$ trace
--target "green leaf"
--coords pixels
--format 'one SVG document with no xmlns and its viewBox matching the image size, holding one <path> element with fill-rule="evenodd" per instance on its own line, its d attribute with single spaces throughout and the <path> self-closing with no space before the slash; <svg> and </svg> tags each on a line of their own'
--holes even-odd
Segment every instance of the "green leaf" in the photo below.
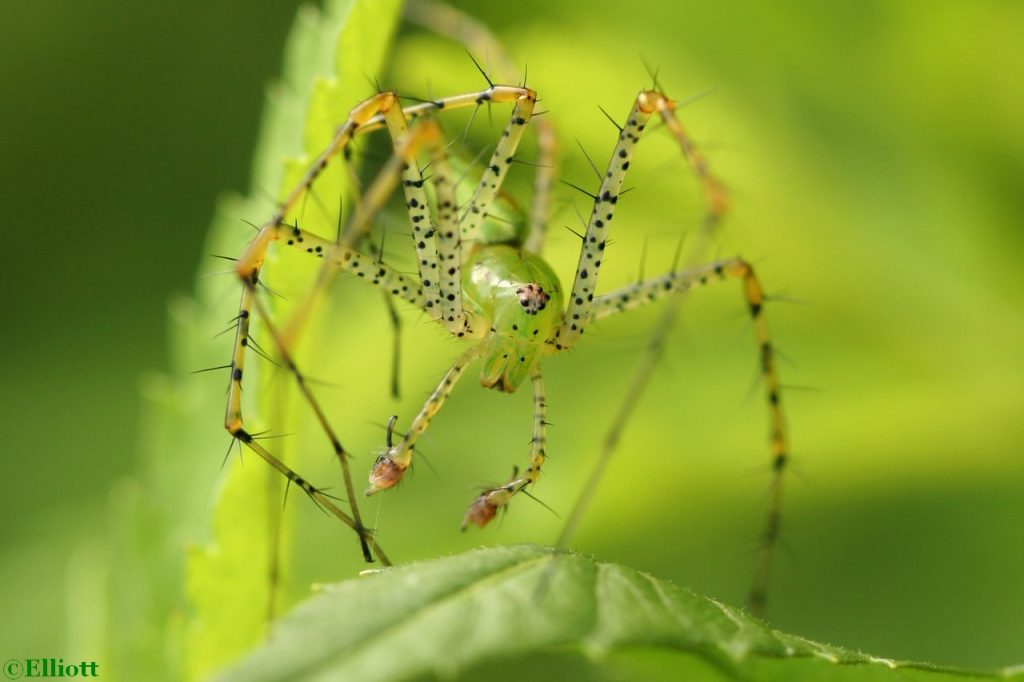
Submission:
<svg viewBox="0 0 1024 682">
<path fill-rule="evenodd" d="M 470 679 L 585 679 L 949 680 L 967 677 L 1024 679 L 1024 669 L 974 673 L 886 660 L 786 635 L 736 609 L 632 569 L 572 554 L 555 557 L 552 550 L 531 545 L 476 550 L 465 554 L 387 570 L 326 587 L 276 626 L 266 644 L 220 678 L 225 681 L 374 679 L 378 681 L 430 677 Z M 538 585 L 549 577 L 548 589 L 538 598 Z"/>
<path fill-rule="evenodd" d="M 121 482 L 111 494 L 109 541 L 104 553 L 75 575 L 106 577 L 106 607 L 69 629 L 74 640 L 92 642 L 88 651 L 102 661 L 111 678 L 137 679 L 142 670 L 148 679 L 195 679 L 223 666 L 260 641 L 270 617 L 290 604 L 281 587 L 289 574 L 290 529 L 281 514 L 283 489 L 281 476 L 257 460 L 247 467 L 234 455 L 220 468 L 220 458 L 230 440 L 219 423 L 224 409 L 223 385 L 215 374 L 192 375 L 193 370 L 224 365 L 230 353 L 230 341 L 210 343 L 236 313 L 240 287 L 229 276 L 209 278 L 206 258 L 192 297 L 176 297 L 169 306 L 170 372 L 149 378 L 144 386 L 145 406 L 141 470 L 137 477 Z M 259 140 L 255 148 L 250 196 L 224 196 L 211 224 L 203 254 L 238 255 L 252 234 L 242 220 L 263 221 L 273 213 L 274 201 L 265 194 L 290 188 L 289 169 L 308 165 L 308 157 L 319 152 L 348 107 L 372 92 L 364 76 L 382 71 L 400 15 L 401 0 L 326 0 L 322 10 L 307 6 L 299 13 L 286 45 L 281 81 L 268 87 Z M 252 431 L 262 429 L 282 392 L 268 389 L 272 373 L 251 362 L 245 373 L 254 400 L 246 406 Z M 271 554 L 281 556 L 279 583 L 275 586 L 267 577 Z M 272 254 L 267 270 L 287 276 Z M 324 184 L 324 191 L 343 193 L 343 186 Z"/>
<path fill-rule="evenodd" d="M 191 481 L 197 484 L 176 492 L 194 502 L 189 508 L 209 513 L 212 496 L 212 514 L 178 532 L 190 545 L 184 573 L 189 609 L 183 623 L 178 616 L 168 634 L 181 639 L 168 648 L 179 652 L 184 677 L 197 679 L 233 660 L 260 640 L 270 619 L 289 602 L 281 593 L 290 571 L 290 528 L 282 509 L 284 478 L 258 461 L 247 467 L 241 458 L 230 457 L 218 482 L 215 455 L 226 443 L 223 430 L 216 429 L 216 416 L 223 408 L 223 394 L 212 390 L 200 401 L 176 401 L 190 406 L 178 423 L 165 429 L 176 434 L 211 433 L 203 445 L 161 453 L 160 462 L 180 462 L 182 452 L 201 453 L 201 471 Z M 321 151 L 352 105 L 370 93 L 364 74 L 376 74 L 383 68 L 400 13 L 400 0 L 328 0 L 322 10 L 307 6 L 298 15 L 286 47 L 282 81 L 269 87 L 260 138 L 255 154 L 251 197 L 222 200 L 208 238 L 206 253 L 237 254 L 248 232 L 241 219 L 261 221 L 273 214 L 274 203 L 263 194 L 269 188 L 281 196 L 296 184 L 295 174 L 308 167 L 309 159 Z M 225 282 L 200 279 L 195 300 L 180 304 L 174 328 L 180 375 L 198 367 L 223 364 L 228 345 L 211 345 L 208 338 L 236 313 L 239 287 L 225 297 Z M 247 387 L 257 399 L 246 403 L 247 427 L 255 433 L 262 423 L 282 424 L 266 415 L 279 415 L 293 388 L 283 392 L 279 381 L 256 362 L 246 368 Z M 265 269 L 279 286 L 293 276 L 271 253 Z M 346 196 L 342 174 L 328 176 L 320 187 L 325 196 Z M 319 231 L 333 227 L 306 222 L 305 227 Z M 286 460 L 291 453 L 283 444 L 278 454 Z M 221 354 L 216 358 L 199 360 L 212 352 Z M 180 482 L 187 476 L 176 476 L 171 479 Z"/>
</svg>

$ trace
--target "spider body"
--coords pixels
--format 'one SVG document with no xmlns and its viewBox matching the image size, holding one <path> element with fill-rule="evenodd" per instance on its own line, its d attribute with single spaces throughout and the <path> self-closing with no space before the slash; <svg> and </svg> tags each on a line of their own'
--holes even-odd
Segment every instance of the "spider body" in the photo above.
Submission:
<svg viewBox="0 0 1024 682">
<path fill-rule="evenodd" d="M 412 464 L 416 445 L 468 367 L 481 361 L 481 385 L 511 394 L 529 380 L 534 406 L 528 465 L 504 484 L 483 491 L 470 504 L 461 525 L 485 526 L 504 507 L 538 481 L 546 456 L 547 407 L 541 370 L 541 358 L 573 348 L 589 324 L 717 281 L 739 279 L 756 335 L 771 424 L 772 487 L 751 599 L 755 611 L 762 605 L 769 564 L 778 528 L 782 472 L 788 460 L 779 379 L 764 314 L 765 295 L 751 265 L 736 257 L 672 271 L 607 293 L 599 292 L 598 281 L 608 237 L 633 155 L 651 120 L 658 119 L 698 179 L 705 201 L 704 233 L 712 233 L 728 210 L 728 194 L 676 116 L 676 103 L 659 89 L 640 91 L 618 130 L 618 138 L 593 200 L 572 287 L 563 292 L 556 275 L 539 254 L 544 242 L 553 166 L 557 156 L 554 132 L 544 118 L 539 124 L 534 205 L 528 221 L 493 219 L 510 209 L 500 190 L 533 114 L 538 95 L 527 86 L 497 85 L 488 80 L 488 89 L 402 107 L 395 92 L 379 92 L 353 108 L 327 147 L 238 260 L 236 268 L 242 287 L 225 428 L 358 534 L 365 559 L 388 560 L 360 518 L 348 462 L 350 457 L 291 356 L 289 335 L 280 332 L 255 293 L 260 269 L 270 244 L 299 249 L 322 259 L 320 275 L 309 299 L 326 290 L 333 274 L 346 270 L 415 307 L 469 345 L 453 363 L 396 443 L 392 441 L 394 420 L 389 424 L 386 447 L 372 465 L 366 495 L 394 487 Z M 244 429 L 241 411 L 242 371 L 253 311 L 262 318 L 284 362 L 328 438 L 343 469 L 349 513 L 271 454 Z M 334 241 L 304 230 L 297 220 L 301 201 L 328 163 L 339 156 L 345 164 L 353 137 L 385 129 L 392 142 L 392 156 L 364 189 L 349 220 Z M 510 116 L 473 192 L 463 199 L 447 150 L 449 143 L 438 121 L 447 110 L 484 105 L 510 106 Z M 390 197 L 400 190 L 403 195 L 416 256 L 417 274 L 402 273 L 362 250 L 371 225 Z M 592 491 L 626 417 L 651 373 L 672 320 L 660 325 L 608 436 L 603 457 L 585 490 Z M 583 501 L 574 510 L 567 528 L 576 520 Z"/>
<path fill-rule="evenodd" d="M 483 330 L 480 342 L 483 346 L 482 357 L 481 386 L 514 393 L 540 360 L 550 339 L 562 320 L 562 295 L 557 276 L 543 259 L 511 245 L 489 245 L 469 258 L 463 278 L 464 306 L 473 321 L 470 326 Z"/>
<path fill-rule="evenodd" d="M 367 495 L 395 486 L 410 465 L 417 437 L 424 431 L 467 363 L 477 358 L 481 360 L 480 382 L 482 386 L 512 393 L 531 375 L 538 377 L 541 357 L 553 351 L 552 340 L 563 320 L 561 290 L 556 274 L 541 257 L 524 251 L 518 245 L 499 243 L 483 245 L 467 259 L 462 268 L 461 293 L 466 330 L 457 333 L 473 343 L 447 375 L 398 445 L 390 445 L 373 465 Z M 533 482 L 539 474 L 544 452 L 535 452 L 527 473 Z M 495 516 L 479 517 L 469 513 L 466 518 L 481 526 Z"/>
</svg>

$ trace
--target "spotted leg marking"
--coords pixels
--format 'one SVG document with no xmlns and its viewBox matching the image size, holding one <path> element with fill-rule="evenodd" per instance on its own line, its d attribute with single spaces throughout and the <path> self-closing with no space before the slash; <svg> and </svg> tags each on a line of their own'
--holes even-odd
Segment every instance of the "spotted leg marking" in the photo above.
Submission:
<svg viewBox="0 0 1024 682">
<path fill-rule="evenodd" d="M 765 604 L 767 584 L 773 551 L 778 537 L 781 508 L 782 475 L 788 461 L 788 442 L 782 405 L 781 384 L 775 361 L 775 354 L 764 313 L 765 296 L 761 285 L 751 265 L 742 259 L 733 258 L 695 268 L 673 272 L 611 292 L 595 299 L 590 319 L 597 320 L 631 310 L 669 295 L 684 292 L 717 280 L 738 279 L 743 283 L 743 292 L 754 326 L 759 349 L 760 369 L 769 410 L 771 427 L 770 446 L 772 461 L 772 480 L 769 493 L 769 506 L 760 539 L 760 546 L 749 601 L 752 611 L 762 613 Z"/>
<path fill-rule="evenodd" d="M 424 185 L 425 181 L 414 154 L 404 160 L 401 174 L 402 184 L 409 215 L 419 274 L 424 293 L 427 312 L 434 318 L 441 316 L 441 297 L 438 276 L 438 254 L 437 243 L 434 238 L 435 228 L 431 223 L 429 206 Z M 407 119 L 399 107 L 393 107 L 384 113 L 387 129 L 397 144 L 400 137 L 407 132 Z M 425 139 L 433 142 L 432 146 L 439 146 L 437 124 L 431 120 L 424 121 Z"/>
<path fill-rule="evenodd" d="M 439 272 L 441 320 L 447 330 L 460 338 L 471 332 L 468 318 L 463 309 L 461 277 L 462 249 L 460 234 L 457 219 L 457 208 L 454 190 L 455 180 L 451 166 L 444 148 L 440 143 L 433 146 L 431 166 L 433 172 L 431 178 L 436 194 L 437 223 L 436 227 L 440 272 Z"/>
<path fill-rule="evenodd" d="M 336 266 L 367 232 L 372 218 L 392 193 L 399 174 L 415 155 L 428 136 L 431 128 L 420 125 L 409 126 L 407 135 L 400 129 L 399 116 L 387 112 L 398 108 L 396 94 L 386 91 L 373 96 L 353 108 L 329 145 L 316 159 L 297 186 L 289 192 L 273 216 L 261 226 L 257 235 L 236 264 L 236 273 L 244 284 L 236 330 L 236 340 L 232 356 L 232 372 L 225 426 L 234 437 L 245 442 L 241 413 L 241 380 L 248 341 L 248 327 L 251 314 L 263 310 L 253 292 L 269 245 L 273 241 L 286 241 L 295 228 L 286 224 L 286 219 L 326 166 L 330 158 L 344 150 L 354 135 L 389 126 L 395 149 L 394 155 L 369 188 L 338 242 L 331 245 L 330 252 L 322 248 L 325 262 L 315 285 L 305 297 L 287 330 L 283 334 L 273 328 L 268 317 L 263 315 L 289 371 L 295 376 L 304 397 L 314 410 L 337 455 L 342 468 L 353 521 L 360 537 L 364 558 L 371 560 L 368 532 L 361 521 L 348 467 L 348 456 L 291 358 L 289 350 L 319 292 L 325 291 Z M 445 108 L 458 108 L 477 104 L 481 101 L 511 102 L 524 95 L 535 98 L 531 90 L 507 86 L 493 86 L 484 91 L 456 96 L 408 108 L 403 112 L 411 119 Z M 262 449 L 261 456 L 267 459 L 271 454 Z M 249 437 L 247 445 L 254 445 Z"/>
<path fill-rule="evenodd" d="M 481 346 L 475 345 L 464 352 L 449 369 L 442 380 L 429 397 L 399 443 L 389 448 L 376 459 L 369 478 L 370 484 L 364 493 L 368 496 L 380 490 L 391 488 L 398 483 L 411 464 L 417 439 L 427 430 L 432 419 L 440 410 L 453 389 L 455 384 L 465 371 L 470 363 L 482 353 Z"/>
<path fill-rule="evenodd" d="M 240 434 L 246 434 L 241 420 L 241 382 L 251 314 L 254 310 L 261 315 L 288 370 L 292 373 L 305 400 L 309 404 L 328 439 L 341 466 L 351 514 L 353 528 L 357 531 L 364 559 L 371 562 L 370 533 L 361 520 L 348 462 L 349 456 L 289 353 L 289 345 L 272 323 L 255 294 L 255 285 L 270 241 L 287 240 L 290 235 L 294 244 L 301 237 L 304 241 L 313 236 L 283 225 L 284 217 L 327 164 L 328 159 L 346 144 L 357 127 L 382 111 L 397 104 L 397 99 L 393 93 L 381 93 L 356 106 L 329 147 L 320 156 L 304 177 L 303 182 L 288 195 L 278 212 L 260 229 L 256 238 L 236 264 L 236 273 L 244 284 L 232 361 L 232 371 L 225 427 L 237 439 L 252 447 L 252 438 L 246 439 Z M 393 186 L 394 166 L 405 161 L 404 155 L 414 154 L 419 133 L 402 136 L 400 145 L 396 140 L 396 154 L 371 187 L 370 209 L 362 205 L 354 218 L 359 229 L 349 231 L 346 243 L 308 243 L 314 254 L 318 245 L 325 258 L 327 270 L 333 270 L 336 264 L 344 261 L 345 251 L 364 233 L 372 215 L 383 203 Z M 397 272 L 386 278 L 389 284 L 409 287 L 399 281 Z M 265 451 L 259 454 L 268 461 L 269 453 Z"/>
<path fill-rule="evenodd" d="M 385 169 L 378 173 L 377 179 L 367 189 L 361 203 L 357 203 L 355 212 L 346 225 L 338 242 L 341 247 L 353 247 L 368 231 L 373 217 L 389 199 L 400 173 L 408 174 L 403 183 L 403 190 L 422 190 L 423 181 L 419 174 L 411 175 L 415 155 L 423 148 L 434 149 L 435 139 L 440 145 L 440 134 L 429 116 L 436 112 L 478 105 L 482 102 L 514 103 L 522 99 L 536 100 L 536 95 L 531 89 L 515 86 L 493 85 L 482 91 L 457 95 L 406 107 L 401 110 L 408 128 L 408 135 L 401 135 L 402 121 L 396 112 L 386 113 L 385 106 L 390 107 L 396 101 L 394 93 L 382 93 L 375 98 L 391 94 L 392 100 L 377 104 L 374 114 L 362 117 L 366 120 L 354 128 L 349 137 L 387 128 L 393 132 L 392 136 L 395 152 Z M 327 289 L 336 270 L 325 265 L 321 270 L 315 284 L 296 307 L 296 312 L 288 325 L 282 332 L 282 337 L 288 346 L 298 337 L 318 297 Z M 436 246 L 425 235 L 415 243 L 424 242 L 424 255 L 418 258 L 419 269 L 436 273 Z M 411 198 L 407 198 L 407 205 L 415 197 L 417 206 L 409 206 L 410 218 L 414 226 L 423 224 L 427 218 L 414 219 L 428 210 L 423 198 L 417 193 Z M 439 318 L 437 302 L 439 290 L 436 296 L 427 290 L 425 297 L 433 317 Z M 421 279 L 430 283 L 430 287 L 435 287 L 437 277 Z M 267 236 L 262 247 L 264 251 L 272 236 Z M 342 137 L 345 129 L 344 125 L 337 136 Z M 336 141 L 331 146 L 345 147 Z M 310 174 L 310 183 L 316 174 Z M 262 263 L 262 251 L 258 260 Z"/>
<path fill-rule="evenodd" d="M 508 55 L 500 41 L 491 33 L 488 27 L 467 14 L 444 3 L 426 0 L 406 4 L 405 15 L 409 21 L 422 26 L 435 33 L 446 36 L 463 45 L 472 53 L 488 55 L 499 77 L 507 82 L 517 77 L 518 67 Z M 551 187 L 555 179 L 558 154 L 558 140 L 553 121 L 549 117 L 531 118 L 531 124 L 536 131 L 538 150 L 534 188 L 534 198 L 529 218 L 529 223 L 523 249 L 531 253 L 539 254 L 543 246 L 547 224 L 550 213 Z"/>
<path fill-rule="evenodd" d="M 244 351 L 249 342 L 251 317 L 255 299 L 253 288 L 247 285 L 243 290 L 236 329 L 235 352 L 229 387 L 229 395 L 225 418 L 225 428 L 237 440 L 254 452 L 298 487 L 317 504 L 357 532 L 364 550 L 364 559 L 372 561 L 369 546 L 371 542 L 370 534 L 355 514 L 349 515 L 336 506 L 330 498 L 274 456 L 260 444 L 245 430 L 241 407 L 241 390 L 245 356 Z M 390 561 L 379 544 L 372 542 L 373 554 L 385 565 L 390 565 Z"/>
<path fill-rule="evenodd" d="M 236 272 L 243 281 L 255 282 L 256 275 L 263 262 L 268 244 L 280 238 L 279 232 L 291 212 L 304 194 L 313 184 L 331 158 L 346 147 L 358 129 L 398 102 L 394 93 L 384 92 L 373 96 L 362 102 L 352 109 L 327 148 L 320 154 L 307 171 L 298 185 L 288 193 L 273 216 L 262 225 L 256 237 L 246 250 L 236 265 Z"/>
<path fill-rule="evenodd" d="M 514 106 L 501 138 L 492 155 L 489 163 L 466 210 L 459 220 L 463 234 L 472 235 L 477 232 L 502 183 L 513 160 L 524 131 L 532 115 L 536 101 L 536 94 L 531 90 L 522 87 L 522 92 L 516 97 Z M 491 101 L 491 96 L 481 96 L 479 103 Z"/>
<path fill-rule="evenodd" d="M 590 316 L 590 308 L 596 292 L 596 285 L 609 230 L 624 179 L 632 158 L 634 148 L 650 117 L 656 113 L 662 118 L 669 133 L 676 141 L 704 188 L 708 204 L 706 232 L 710 232 L 717 224 L 728 207 L 728 195 L 724 187 L 709 173 L 706 162 L 675 116 L 675 103 L 658 91 L 643 91 L 637 97 L 625 125 L 621 127 L 619 137 L 594 204 L 588 225 L 564 322 L 552 341 L 557 351 L 569 348 L 578 341 Z"/>
<path fill-rule="evenodd" d="M 748 263 L 735 259 L 707 267 L 685 270 L 594 298 L 592 290 L 582 297 L 575 287 L 569 308 L 594 305 L 588 314 L 575 317 L 579 312 L 566 316 L 566 325 L 591 321 L 634 308 L 648 301 L 704 284 L 711 276 L 741 278 L 744 282 L 744 290 L 760 344 L 761 368 L 772 420 L 771 445 L 773 475 L 768 509 L 752 585 L 748 600 L 754 615 L 763 613 L 773 550 L 778 535 L 781 504 L 782 473 L 787 463 L 787 440 L 781 404 L 780 386 L 767 326 L 762 313 L 764 298 L 762 288 Z M 626 398 L 612 421 L 600 455 L 581 494 L 574 505 L 557 542 L 558 548 L 566 548 L 601 480 L 635 404 L 652 376 L 678 312 L 678 305 L 669 302 L 659 319 L 643 357 L 626 392 Z M 706 250 L 711 238 L 730 206 L 728 190 L 711 172 L 705 159 L 675 115 L 675 103 L 659 92 L 640 93 L 649 100 L 647 109 L 658 113 L 702 186 L 707 206 L 702 233 L 702 243 L 693 251 L 698 256 Z M 564 333 L 554 341 L 560 348 L 569 345 Z M 583 250 L 593 246 L 589 229 Z M 542 584 L 548 583 L 555 564 L 553 562 Z M 627 130 L 620 127 L 620 143 L 624 134 L 628 138 Z M 586 259 L 585 252 L 579 261 L 581 270 Z"/>
<path fill-rule="evenodd" d="M 525 95 L 536 99 L 531 90 L 506 86 L 493 86 L 484 91 L 455 96 L 400 110 L 396 94 L 389 92 L 378 93 L 354 107 L 329 144 L 308 169 L 300 183 L 288 193 L 272 217 L 261 226 L 256 237 L 236 263 L 236 273 L 244 285 L 236 324 L 236 339 L 232 355 L 232 372 L 224 426 L 231 435 L 256 451 L 280 471 L 284 465 L 263 448 L 254 443 L 244 428 L 241 411 L 241 385 L 251 313 L 263 310 L 253 292 L 269 245 L 272 241 L 287 241 L 289 233 L 294 237 L 294 227 L 286 225 L 286 220 L 333 156 L 344 151 L 354 136 L 383 127 L 389 127 L 396 153 L 368 190 L 365 203 L 360 204 L 338 242 L 328 251 L 320 244 L 325 263 L 315 286 L 305 298 L 288 330 L 283 334 L 273 328 L 268 317 L 264 315 L 278 349 L 296 380 L 307 402 L 312 406 L 340 461 L 352 514 L 352 523 L 359 535 L 364 558 L 371 560 L 367 531 L 360 518 L 347 461 L 348 456 L 291 358 L 288 350 L 318 293 L 325 290 L 335 266 L 349 256 L 354 259 L 354 252 L 349 252 L 368 230 L 372 218 L 391 194 L 398 175 L 415 155 L 424 137 L 423 126 L 412 126 L 405 135 L 403 116 L 388 113 L 395 110 L 411 119 L 433 111 L 475 105 L 481 101 L 512 102 Z M 383 276 L 388 282 L 410 287 L 396 277 Z M 294 475 L 288 478 L 296 483 L 305 479 Z"/>
<path fill-rule="evenodd" d="M 398 124 L 398 117 L 393 115 L 389 118 L 387 113 L 398 106 L 397 95 L 393 92 L 382 92 L 368 98 L 354 107 L 329 144 L 311 165 L 297 186 L 288 193 L 272 217 L 261 226 L 259 233 L 239 260 L 236 269 L 241 278 L 251 280 L 262 264 L 267 246 L 275 237 L 276 228 L 284 224 L 302 197 L 310 188 L 327 165 L 331 158 L 345 150 L 353 137 Z M 535 101 L 537 95 L 531 90 L 523 87 L 496 85 L 478 92 L 461 94 L 399 109 L 406 120 L 414 121 L 423 116 L 440 110 L 464 108 L 489 101 L 497 103 L 516 102 L 521 98 Z M 392 136 L 395 141 L 402 135 L 392 128 Z M 354 242 L 345 242 L 351 246 Z"/>
<path fill-rule="evenodd" d="M 620 133 L 605 174 L 597 194 L 586 231 L 576 273 L 563 324 L 556 332 L 553 341 L 556 351 L 571 347 L 582 334 L 589 315 L 611 223 L 622 186 L 635 147 L 653 111 L 651 100 L 656 93 L 645 91 L 638 95 L 629 114 L 628 121 Z"/>
<path fill-rule="evenodd" d="M 488 524 L 495 516 L 500 508 L 510 502 L 514 495 L 535 483 L 541 474 L 541 468 L 546 459 L 546 414 L 547 406 L 539 363 L 530 373 L 533 389 L 534 411 L 530 463 L 522 475 L 515 475 L 505 485 L 485 491 L 474 500 L 467 511 L 462 524 L 463 531 L 471 524 L 482 527 Z"/>
<path fill-rule="evenodd" d="M 381 262 L 377 257 L 320 237 L 298 227 L 292 227 L 286 244 L 306 253 L 322 258 L 327 257 L 330 265 L 349 272 L 379 288 L 386 293 L 397 297 L 422 310 L 426 310 L 426 298 L 422 288 L 415 278 L 408 276 Z"/>
<path fill-rule="evenodd" d="M 314 306 L 322 294 L 328 290 L 338 270 L 337 264 L 343 261 L 347 252 L 351 251 L 357 243 L 367 235 L 374 217 L 388 201 L 396 188 L 403 165 L 425 145 L 430 133 L 429 129 L 420 123 L 411 125 L 408 131 L 396 144 L 396 150 L 356 204 L 355 210 L 336 241 L 330 242 L 321 239 L 320 243 L 331 245 L 325 252 L 324 262 L 313 285 L 298 303 L 287 326 L 282 328 L 280 338 L 286 349 L 292 347 L 294 341 L 300 334 L 304 325 L 310 318 Z M 290 226 L 282 226 L 276 238 L 280 240 Z M 413 281 L 407 276 L 402 276 L 407 283 Z M 426 297 L 421 307 L 425 307 Z M 416 282 L 417 289 L 422 287 Z"/>
<path fill-rule="evenodd" d="M 491 85 L 487 88 L 476 92 L 465 93 L 403 107 L 403 112 L 410 123 L 443 110 L 451 110 L 476 106 L 489 101 L 495 103 L 512 103 L 525 96 L 536 98 L 534 91 L 526 87 L 505 85 Z M 367 121 L 365 125 L 358 132 L 364 133 L 380 129 L 385 126 L 385 120 L 383 114 L 378 114 Z"/>
<path fill-rule="evenodd" d="M 685 292 L 718 281 L 739 276 L 740 267 L 750 267 L 742 260 L 735 258 L 718 261 L 697 267 L 674 271 L 615 290 L 595 298 L 588 321 L 595 321 L 630 311 L 661 299 L 672 294 Z"/>
<path fill-rule="evenodd" d="M 398 107 L 397 95 L 393 92 L 382 92 L 368 98 L 354 107 L 329 144 L 311 165 L 297 186 L 289 192 L 269 220 L 262 225 L 258 234 L 239 260 L 236 269 L 241 278 L 252 280 L 262 264 L 268 244 L 275 239 L 276 229 L 285 224 L 302 197 L 311 187 L 332 158 L 346 149 L 353 138 L 389 126 L 388 112 Z M 425 115 L 438 111 L 476 106 L 483 102 L 510 103 L 525 100 L 536 101 L 536 93 L 525 87 L 494 85 L 482 91 L 462 94 L 401 108 L 401 113 L 406 121 L 414 121 Z M 390 116 L 390 126 L 396 126 L 400 117 L 394 115 Z M 400 133 L 391 128 L 392 136 L 397 146 Z M 344 242 L 351 247 L 359 235 L 355 235 L 352 242 Z"/>
</svg>

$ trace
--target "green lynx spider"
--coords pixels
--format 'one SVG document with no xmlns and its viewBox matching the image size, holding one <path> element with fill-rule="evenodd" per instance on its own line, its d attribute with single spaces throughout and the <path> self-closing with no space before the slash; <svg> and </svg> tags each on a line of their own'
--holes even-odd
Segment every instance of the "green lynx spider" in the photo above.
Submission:
<svg viewBox="0 0 1024 682">
<path fill-rule="evenodd" d="M 546 407 L 541 360 L 573 347 L 591 323 L 715 281 L 738 278 L 755 328 L 771 423 L 772 481 L 769 506 L 750 601 L 756 611 L 763 606 L 769 564 L 778 529 L 782 472 L 787 462 L 787 443 L 774 352 L 763 313 L 764 292 L 750 264 L 738 257 L 678 270 L 600 295 L 597 284 L 613 218 L 634 151 L 652 118 L 660 120 L 700 182 L 706 198 L 705 229 L 714 229 L 729 209 L 728 194 L 677 118 L 675 102 L 657 89 L 640 91 L 619 131 L 618 140 L 593 202 L 571 291 L 562 292 L 557 277 L 541 257 L 556 145 L 551 125 L 538 122 L 539 161 L 535 183 L 535 203 L 528 226 L 521 232 L 486 221 L 534 112 L 537 94 L 526 86 L 497 85 L 489 81 L 487 89 L 402 107 L 395 92 L 379 92 L 353 108 L 331 141 L 239 258 L 234 269 L 243 284 L 232 359 L 225 427 L 232 436 L 259 455 L 321 506 L 357 532 L 365 560 L 391 564 L 361 519 L 346 451 L 289 352 L 294 331 L 276 328 L 255 290 L 268 246 L 274 241 L 319 257 L 323 262 L 317 284 L 304 303 L 305 307 L 339 270 L 349 271 L 426 313 L 455 337 L 471 343 L 456 360 L 396 444 L 389 424 L 387 449 L 373 463 L 367 495 L 396 486 L 412 463 L 416 445 L 460 378 L 474 361 L 482 360 L 481 385 L 512 393 L 528 379 L 534 395 L 533 433 L 528 466 L 505 484 L 483 492 L 470 503 L 462 524 L 484 526 L 518 494 L 537 482 L 546 457 Z M 274 456 L 245 429 L 241 409 L 242 380 L 253 313 L 260 315 L 282 360 L 326 433 L 342 468 L 350 512 L 344 511 L 327 495 Z M 390 136 L 394 153 L 367 188 L 337 240 L 329 240 L 302 229 L 293 214 L 304 195 L 334 156 L 346 163 L 353 138 L 382 128 Z M 462 206 L 456 203 L 453 171 L 446 152 L 446 141 L 434 116 L 448 110 L 486 104 L 512 106 L 510 117 L 471 199 Z M 358 249 L 374 218 L 401 183 L 414 241 L 419 277 L 403 274 Z M 501 50 L 478 26 L 463 24 L 457 32 L 444 25 L 437 27 L 476 47 L 485 43 L 492 56 Z M 420 158 L 429 156 L 430 176 L 425 179 Z"/>
</svg>

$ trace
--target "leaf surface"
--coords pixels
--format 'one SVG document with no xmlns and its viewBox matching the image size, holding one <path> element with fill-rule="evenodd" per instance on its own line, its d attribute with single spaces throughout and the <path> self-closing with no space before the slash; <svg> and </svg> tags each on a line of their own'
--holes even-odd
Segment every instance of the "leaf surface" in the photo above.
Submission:
<svg viewBox="0 0 1024 682">
<path fill-rule="evenodd" d="M 386 60 L 400 12 L 400 0 L 328 0 L 322 10 L 307 6 L 300 12 L 286 46 L 282 81 L 269 87 L 263 124 L 255 155 L 251 197 L 226 199 L 220 206 L 208 239 L 208 253 L 239 254 L 240 219 L 266 220 L 276 209 L 267 192 L 272 190 L 280 198 L 292 189 L 313 158 L 322 151 L 351 106 L 370 93 L 364 74 L 378 74 Z M 190 611 L 184 630 L 184 674 L 189 679 L 200 678 L 235 658 L 261 640 L 269 621 L 288 600 L 280 594 L 290 572 L 290 528 L 282 509 L 285 479 L 247 452 L 241 457 L 230 456 L 216 492 L 212 512 L 213 535 L 208 542 L 191 547 L 185 572 Z M 246 388 L 256 399 L 244 402 L 247 429 L 254 434 L 270 426 L 282 429 L 289 406 L 296 402 L 295 389 L 283 384 L 268 365 L 253 360 L 246 367 Z M 194 337 L 198 331 L 209 346 L 210 317 L 227 320 L 238 311 L 226 309 L 224 281 L 199 283 L 196 306 L 204 324 L 190 324 L 181 334 Z M 296 273 L 278 262 L 277 253 L 270 253 L 263 273 L 278 286 L 289 286 Z M 347 190 L 342 173 L 328 174 L 317 188 L 327 196 L 345 198 Z M 278 441 L 277 455 L 286 461 L 294 457 L 294 446 Z M 334 227 L 308 221 L 303 226 L 322 233 Z M 216 407 L 198 418 L 216 420 Z M 226 297 L 237 302 L 240 285 Z M 203 466 L 213 471 L 217 463 L 207 458 Z M 221 354 L 229 352 L 227 345 L 216 346 Z"/>
<path fill-rule="evenodd" d="M 550 549 L 530 545 L 487 549 L 387 570 L 328 586 L 278 624 L 266 644 L 226 673 L 221 680 L 350 679 L 397 680 L 441 677 L 449 679 L 632 679 L 883 680 L 1024 679 L 1024 671 L 967 672 L 886 660 L 783 634 L 741 611 L 632 569 L 572 554 L 556 556 Z M 537 586 L 550 579 L 541 597 Z"/>
</svg>

